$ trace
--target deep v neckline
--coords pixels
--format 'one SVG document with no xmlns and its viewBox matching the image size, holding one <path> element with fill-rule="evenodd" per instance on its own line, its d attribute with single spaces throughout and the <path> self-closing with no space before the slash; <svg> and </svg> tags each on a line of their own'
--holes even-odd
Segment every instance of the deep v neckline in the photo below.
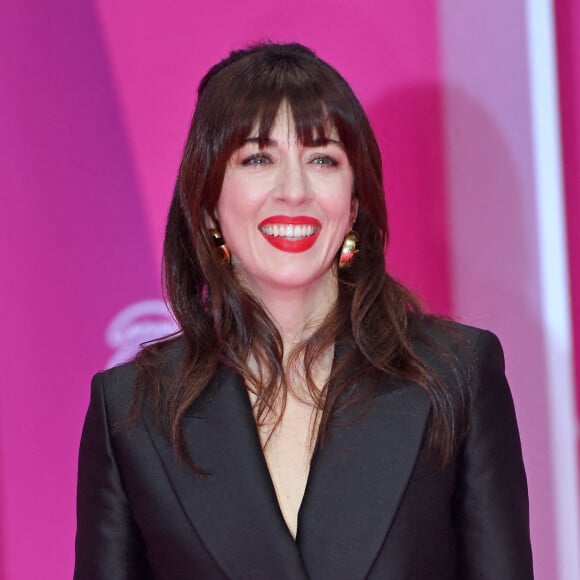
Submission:
<svg viewBox="0 0 580 580">
<path fill-rule="evenodd" d="M 281 425 L 273 432 L 259 426 L 254 412 L 255 396 L 252 391 L 240 378 L 245 389 L 250 410 L 255 427 L 256 443 L 259 447 L 265 470 L 268 476 L 269 484 L 275 498 L 277 511 L 294 542 L 298 541 L 302 508 L 308 488 L 313 465 L 316 458 L 318 427 L 321 411 L 316 409 L 316 402 L 304 403 L 296 395 L 288 393 Z M 297 486 L 295 481 L 288 484 L 284 481 L 288 476 L 288 465 L 283 465 L 285 455 L 290 463 L 295 462 L 299 451 L 290 444 L 279 439 L 293 438 L 292 427 L 285 426 L 284 421 L 292 422 L 292 416 L 300 407 L 307 408 L 309 412 L 301 411 L 308 418 L 302 417 L 303 426 L 300 430 L 298 448 L 304 449 L 302 461 L 302 473 L 297 476 L 303 480 Z M 336 362 L 337 348 L 333 346 L 329 372 L 321 383 L 327 388 L 328 379 Z M 289 491 L 292 497 L 289 499 L 282 496 Z"/>
<path fill-rule="evenodd" d="M 315 444 L 313 432 L 317 429 L 318 418 L 313 418 L 313 414 L 319 415 L 319 411 L 313 407 L 303 404 L 310 412 L 303 409 L 295 408 L 301 404 L 295 400 L 286 405 L 285 414 L 280 425 L 273 433 L 266 428 L 256 425 L 256 435 L 273 492 L 276 498 L 278 511 L 295 542 L 296 541 L 299 527 L 300 514 L 305 494 L 307 489 L 313 462 L 315 458 Z"/>
</svg>

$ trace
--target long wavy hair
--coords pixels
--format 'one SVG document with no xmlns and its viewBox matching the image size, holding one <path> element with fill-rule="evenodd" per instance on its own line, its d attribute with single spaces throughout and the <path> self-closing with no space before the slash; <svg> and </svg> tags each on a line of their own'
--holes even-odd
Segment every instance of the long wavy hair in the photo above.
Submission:
<svg viewBox="0 0 580 580">
<path fill-rule="evenodd" d="M 165 296 L 181 330 L 182 353 L 180 367 L 168 375 L 166 357 L 168 340 L 147 345 L 136 358 L 137 384 L 129 418 L 139 418 L 147 401 L 164 427 L 177 457 L 188 457 L 182 433 L 184 415 L 209 384 L 220 363 L 237 371 L 256 395 L 256 418 L 259 425 L 273 409 L 283 410 L 289 383 L 282 338 L 262 303 L 244 288 L 231 269 L 221 260 L 207 226 L 210 220 L 217 222 L 215 212 L 228 160 L 257 127 L 259 139 L 266 141 L 282 103 L 291 111 L 299 141 L 306 145 L 326 136 L 330 126 L 336 130 L 346 151 L 354 174 L 354 192 L 359 208 L 354 228 L 358 236 L 359 255 L 350 268 L 338 271 L 338 298 L 327 316 L 293 352 L 290 358 L 302 362 L 308 388 L 320 414 L 315 444 L 322 445 L 331 419 L 364 397 L 369 403 L 381 375 L 416 382 L 427 391 L 432 404 L 429 446 L 444 464 L 450 457 L 454 447 L 456 406 L 449 390 L 415 352 L 414 344 L 427 317 L 412 294 L 386 272 L 384 251 L 388 241 L 388 231 L 380 152 L 367 116 L 347 82 L 335 70 L 303 45 L 266 43 L 235 52 L 209 70 L 199 85 L 197 102 L 169 212 L 164 243 L 163 276 Z M 311 375 L 319 358 L 335 345 L 341 345 L 327 382 L 321 390 Z M 352 389 L 364 383 L 366 388 Z"/>
</svg>

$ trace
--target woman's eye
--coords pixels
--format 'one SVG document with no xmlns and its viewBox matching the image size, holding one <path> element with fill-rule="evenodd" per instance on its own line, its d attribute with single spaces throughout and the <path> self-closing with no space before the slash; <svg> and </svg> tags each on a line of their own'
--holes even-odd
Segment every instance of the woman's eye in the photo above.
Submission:
<svg viewBox="0 0 580 580">
<path fill-rule="evenodd" d="M 328 155 L 318 155 L 313 158 L 311 162 L 316 165 L 325 166 L 329 166 L 333 167 L 338 165 L 337 160 L 332 157 Z"/>
<path fill-rule="evenodd" d="M 261 153 L 257 153 L 243 159 L 242 165 L 246 166 L 251 165 L 261 165 L 265 164 L 270 163 L 271 159 L 266 155 Z"/>
</svg>

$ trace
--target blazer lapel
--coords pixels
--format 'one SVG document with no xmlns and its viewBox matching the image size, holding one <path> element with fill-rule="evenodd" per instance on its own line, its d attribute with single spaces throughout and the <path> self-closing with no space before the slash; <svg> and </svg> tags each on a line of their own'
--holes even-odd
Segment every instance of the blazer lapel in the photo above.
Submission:
<svg viewBox="0 0 580 580">
<path fill-rule="evenodd" d="M 177 461 L 166 438 L 149 425 L 149 431 L 175 490 L 192 525 L 227 576 L 231 578 L 269 578 L 299 580 L 308 578 L 298 549 L 283 520 L 261 448 L 250 404 L 244 384 L 235 372 L 225 367 L 220 367 L 214 379 L 185 419 L 184 436 L 193 458 L 209 475 L 197 475 L 186 465 Z"/>
<path fill-rule="evenodd" d="M 428 395 L 419 386 L 407 384 L 389 385 L 385 380 L 365 414 L 359 417 L 360 407 L 355 406 L 334 424 L 325 443 L 318 451 L 312 462 L 310 475 L 300 512 L 297 540 L 308 574 L 317 580 L 342 578 L 357 579 L 366 577 L 384 541 L 409 481 L 421 446 L 430 410 Z"/>
</svg>

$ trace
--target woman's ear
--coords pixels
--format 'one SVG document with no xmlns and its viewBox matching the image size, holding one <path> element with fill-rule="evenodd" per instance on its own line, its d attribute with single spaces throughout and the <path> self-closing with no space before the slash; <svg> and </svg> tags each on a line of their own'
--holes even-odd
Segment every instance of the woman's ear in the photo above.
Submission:
<svg viewBox="0 0 580 580">
<path fill-rule="evenodd" d="M 356 221 L 358 213 L 359 207 L 359 203 L 357 198 L 353 197 L 351 201 L 351 211 L 350 215 L 351 229 Z"/>
</svg>

